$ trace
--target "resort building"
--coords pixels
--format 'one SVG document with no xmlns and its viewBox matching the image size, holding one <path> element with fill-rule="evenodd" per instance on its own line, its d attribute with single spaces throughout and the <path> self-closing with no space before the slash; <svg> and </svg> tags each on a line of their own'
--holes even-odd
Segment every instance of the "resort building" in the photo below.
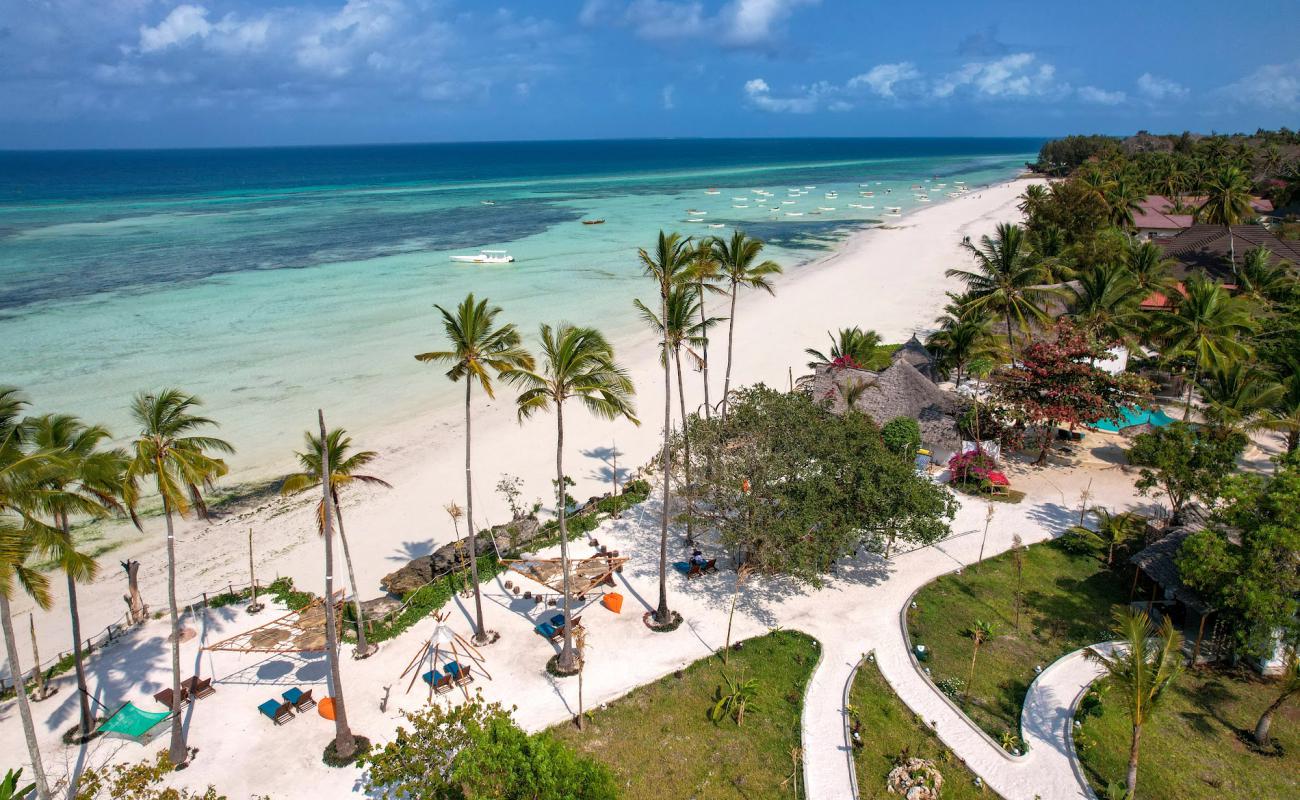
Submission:
<svg viewBox="0 0 1300 800">
<path fill-rule="evenodd" d="M 1265 227 L 1258 225 L 1231 225 L 1231 235 L 1227 226 L 1206 224 L 1195 224 L 1169 239 L 1159 240 L 1166 256 L 1174 261 L 1173 276 L 1180 281 L 1195 272 L 1200 272 L 1216 280 L 1231 284 L 1235 283 L 1231 265 L 1231 257 L 1234 252 L 1238 261 L 1247 251 L 1260 247 L 1268 249 L 1273 255 L 1273 264 L 1278 265 L 1289 262 L 1293 268 L 1300 269 L 1300 246 L 1295 242 L 1281 239 Z"/>
<path fill-rule="evenodd" d="M 1172 238 L 1195 226 L 1195 213 L 1205 202 L 1205 196 L 1185 196 L 1174 199 L 1161 195 L 1147 195 L 1139 204 L 1139 210 L 1132 215 L 1138 239 L 1149 240 L 1159 240 Z M 1269 199 L 1254 197 L 1250 203 L 1253 211 L 1263 217 L 1271 215 L 1275 209 Z"/>
</svg>

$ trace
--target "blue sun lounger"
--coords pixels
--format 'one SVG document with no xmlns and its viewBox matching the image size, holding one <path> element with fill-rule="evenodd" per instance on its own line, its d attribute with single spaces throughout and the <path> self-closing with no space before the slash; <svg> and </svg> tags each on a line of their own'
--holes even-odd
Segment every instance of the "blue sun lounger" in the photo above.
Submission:
<svg viewBox="0 0 1300 800">
<path fill-rule="evenodd" d="M 270 719 L 277 725 L 283 724 L 293 718 L 292 705 L 288 702 L 283 702 L 272 699 L 266 701 L 258 706 L 259 711 Z"/>
<path fill-rule="evenodd" d="M 440 694 L 449 691 L 453 688 L 454 682 L 452 675 L 446 675 L 436 670 L 430 670 L 422 675 L 423 680 L 430 685 L 435 693 Z"/>
<path fill-rule="evenodd" d="M 555 626 L 548 622 L 542 622 L 535 626 L 535 632 L 536 632 L 549 640 L 554 638 L 557 633 Z"/>
</svg>

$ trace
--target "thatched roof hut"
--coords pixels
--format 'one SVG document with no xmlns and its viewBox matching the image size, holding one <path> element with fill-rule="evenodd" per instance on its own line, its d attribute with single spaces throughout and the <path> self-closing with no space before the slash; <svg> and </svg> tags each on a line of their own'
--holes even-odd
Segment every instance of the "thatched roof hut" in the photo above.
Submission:
<svg viewBox="0 0 1300 800">
<path fill-rule="evenodd" d="M 911 338 L 898 349 L 893 355 L 893 360 L 904 360 L 912 366 L 925 377 L 932 381 L 936 380 L 934 365 L 935 361 L 934 357 L 922 343 L 914 333 Z"/>
<path fill-rule="evenodd" d="M 847 408 L 846 395 L 856 395 L 854 406 L 882 425 L 897 417 L 911 417 L 919 422 L 924 443 L 929 446 L 955 452 L 960 446 L 961 439 L 956 418 L 965 410 L 966 402 L 956 394 L 940 389 L 905 359 L 899 357 L 890 367 L 879 373 L 849 368 L 838 368 L 827 365 L 817 367 L 813 382 L 813 396 L 815 400 L 829 402 L 833 413 L 843 413 Z"/>
</svg>

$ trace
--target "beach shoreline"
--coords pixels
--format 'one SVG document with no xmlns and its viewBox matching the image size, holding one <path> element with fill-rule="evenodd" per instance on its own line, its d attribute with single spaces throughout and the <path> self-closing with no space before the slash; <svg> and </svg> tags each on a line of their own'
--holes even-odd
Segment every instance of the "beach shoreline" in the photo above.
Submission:
<svg viewBox="0 0 1300 800">
<path fill-rule="evenodd" d="M 856 325 L 877 330 L 886 342 L 900 342 L 929 330 L 955 283 L 943 271 L 962 264 L 961 239 L 991 233 L 997 223 L 1019 219 L 1016 201 L 1030 177 L 1021 175 L 909 213 L 892 225 L 874 226 L 851 234 L 832 253 L 798 266 L 776 281 L 776 294 L 742 293 L 737 308 L 733 387 L 762 382 L 782 388 L 806 371 L 804 347 L 824 347 L 827 330 Z M 392 483 L 392 488 L 368 487 L 347 491 L 342 500 L 362 599 L 380 595 L 379 578 L 453 538 L 452 524 L 443 508 L 452 501 L 464 506 L 463 407 L 427 411 L 368 437 L 363 446 L 381 454 L 368 471 Z M 321 575 L 312 510 L 314 495 L 282 499 L 273 495 L 233 506 L 212 522 L 186 520 L 178 528 L 178 594 L 182 604 L 229 584 L 248 583 L 247 533 L 254 530 L 254 555 L 259 582 L 287 574 L 302 588 L 320 592 Z M 579 500 L 611 490 L 609 452 L 616 446 L 620 480 L 655 456 L 662 435 L 656 412 L 664 403 L 656 342 L 648 332 L 616 341 L 618 357 L 635 379 L 642 426 L 598 421 L 575 408 L 566 417 L 566 469 L 577 485 L 570 492 Z M 495 399 L 474 393 L 474 525 L 480 529 L 507 521 L 510 511 L 493 487 L 504 473 L 523 478 L 525 506 L 539 500 L 546 509 L 554 470 L 554 415 L 542 415 L 520 425 L 514 413 L 512 390 L 500 386 Z M 165 559 L 161 543 L 161 518 L 145 518 L 143 535 L 116 522 L 105 536 L 123 538 L 112 557 L 140 559 L 141 591 L 155 611 L 165 608 Z M 99 579 L 81 588 L 83 629 L 98 631 L 122 616 L 125 581 L 106 558 Z M 35 612 L 42 652 L 52 655 L 67 649 L 66 601 L 59 595 L 52 610 Z M 711 399 L 719 400 L 726 363 L 725 324 L 715 332 L 710 355 Z M 687 408 L 694 409 L 702 402 L 701 377 L 694 372 L 687 377 Z M 725 297 L 711 301 L 713 314 L 726 316 Z M 23 597 L 15 605 L 15 613 L 30 611 Z M 298 431 L 284 431 L 285 440 L 297 442 Z M 536 331 L 524 330 L 530 344 Z"/>
</svg>

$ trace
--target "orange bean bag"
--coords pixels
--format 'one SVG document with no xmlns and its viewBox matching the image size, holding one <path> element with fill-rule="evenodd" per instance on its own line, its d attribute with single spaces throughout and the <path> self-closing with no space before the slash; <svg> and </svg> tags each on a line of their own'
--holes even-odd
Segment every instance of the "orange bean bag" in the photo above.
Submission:
<svg viewBox="0 0 1300 800">
<path fill-rule="evenodd" d="M 332 720 L 335 718 L 334 705 L 332 697 L 325 697 L 319 701 L 317 706 L 319 715 L 325 719 Z"/>
<path fill-rule="evenodd" d="M 621 609 L 623 602 L 623 596 L 618 593 L 606 593 L 603 598 L 603 604 L 610 610 L 615 613 L 621 613 Z"/>
</svg>

